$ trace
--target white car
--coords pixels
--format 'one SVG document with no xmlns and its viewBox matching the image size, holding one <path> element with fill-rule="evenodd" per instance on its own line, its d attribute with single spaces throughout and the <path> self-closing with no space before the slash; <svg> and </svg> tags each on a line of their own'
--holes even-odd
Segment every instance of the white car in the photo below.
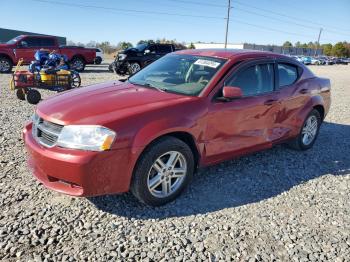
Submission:
<svg viewBox="0 0 350 262">
<path fill-rule="evenodd" d="M 101 64 L 104 58 L 103 50 L 99 48 L 94 49 L 96 50 L 96 57 L 94 61 L 95 64 Z"/>
</svg>

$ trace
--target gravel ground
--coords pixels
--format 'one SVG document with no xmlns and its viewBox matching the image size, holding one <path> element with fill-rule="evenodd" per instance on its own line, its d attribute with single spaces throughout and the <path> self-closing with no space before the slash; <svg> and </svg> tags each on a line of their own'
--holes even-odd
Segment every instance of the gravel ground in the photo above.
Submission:
<svg viewBox="0 0 350 262">
<path fill-rule="evenodd" d="M 282 146 L 200 170 L 196 175 L 189 189 L 173 203 L 157 208 L 146 207 L 140 204 L 129 194 L 91 198 L 73 198 L 47 190 L 32 177 L 25 163 L 26 158 L 21 133 L 24 122 L 32 115 L 34 108 L 26 102 L 17 100 L 14 93 L 8 90 L 9 75 L 0 75 L 1 98 L 0 113 L 1 122 L 0 131 L 1 152 L 0 161 L 0 207 L 0 261 L 101 261 L 113 260 L 132 261 L 233 261 L 350 261 L 350 76 L 350 66 L 311 67 L 316 74 L 330 78 L 333 86 L 333 105 L 321 129 L 319 137 L 313 148 L 305 152 L 296 152 Z M 106 72 L 106 65 L 90 67 L 81 76 L 84 85 L 117 78 L 113 74 Z M 44 92 L 44 97 L 54 93 Z"/>
</svg>

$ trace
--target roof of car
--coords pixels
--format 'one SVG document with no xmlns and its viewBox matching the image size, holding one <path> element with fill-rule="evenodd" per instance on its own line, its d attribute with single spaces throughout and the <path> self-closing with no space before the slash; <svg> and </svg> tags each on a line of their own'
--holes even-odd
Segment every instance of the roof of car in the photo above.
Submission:
<svg viewBox="0 0 350 262">
<path fill-rule="evenodd" d="M 186 54 L 195 55 L 206 56 L 224 58 L 228 59 L 230 58 L 234 58 L 238 56 L 244 55 L 257 56 L 262 57 L 260 56 L 278 57 L 285 56 L 278 54 L 274 53 L 265 51 L 252 50 L 244 49 L 227 49 L 221 48 L 223 49 L 186 49 L 178 51 L 175 53 L 182 54 Z"/>
</svg>

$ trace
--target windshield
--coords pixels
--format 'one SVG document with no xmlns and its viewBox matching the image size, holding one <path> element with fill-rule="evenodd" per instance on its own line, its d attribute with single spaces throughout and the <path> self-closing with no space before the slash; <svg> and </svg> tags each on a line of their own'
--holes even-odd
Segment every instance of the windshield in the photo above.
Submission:
<svg viewBox="0 0 350 262">
<path fill-rule="evenodd" d="M 138 44 L 135 48 L 139 50 L 140 51 L 144 51 L 145 47 L 146 49 L 147 44 L 145 43 L 141 44 Z"/>
<path fill-rule="evenodd" d="M 21 40 L 21 36 L 18 36 L 6 42 L 8 44 L 15 44 L 20 38 Z"/>
<path fill-rule="evenodd" d="M 215 74 L 227 60 L 217 58 L 200 56 L 171 54 L 164 57 L 156 61 L 129 78 L 129 82 L 140 85 L 152 87 L 160 90 L 194 96 L 199 94 L 204 89 Z"/>
</svg>

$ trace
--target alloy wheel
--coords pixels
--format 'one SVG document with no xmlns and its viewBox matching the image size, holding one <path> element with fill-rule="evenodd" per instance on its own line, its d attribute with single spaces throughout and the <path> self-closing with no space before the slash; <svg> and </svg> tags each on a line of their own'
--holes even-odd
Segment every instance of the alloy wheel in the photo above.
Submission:
<svg viewBox="0 0 350 262">
<path fill-rule="evenodd" d="M 177 151 L 170 151 L 157 158 L 151 167 L 148 173 L 147 182 L 149 192 L 154 196 L 158 198 L 164 198 L 169 196 L 175 192 L 181 186 L 185 179 L 187 171 L 187 163 L 184 155 Z"/>
<path fill-rule="evenodd" d="M 318 121 L 316 116 L 312 115 L 311 115 L 306 121 L 303 127 L 302 132 L 302 141 L 304 145 L 309 145 L 312 143 L 316 136 L 318 128 Z"/>
<path fill-rule="evenodd" d="M 137 63 L 133 63 L 130 65 L 131 73 L 134 74 L 139 71 L 141 70 L 141 68 L 139 64 Z"/>
<path fill-rule="evenodd" d="M 1 60 L 0 63 L 0 72 L 8 72 L 10 68 L 11 67 L 9 62 L 5 60 Z"/>
<path fill-rule="evenodd" d="M 82 70 L 84 67 L 84 63 L 79 59 L 78 59 L 74 61 L 73 64 L 74 69 L 78 70 Z"/>
</svg>

